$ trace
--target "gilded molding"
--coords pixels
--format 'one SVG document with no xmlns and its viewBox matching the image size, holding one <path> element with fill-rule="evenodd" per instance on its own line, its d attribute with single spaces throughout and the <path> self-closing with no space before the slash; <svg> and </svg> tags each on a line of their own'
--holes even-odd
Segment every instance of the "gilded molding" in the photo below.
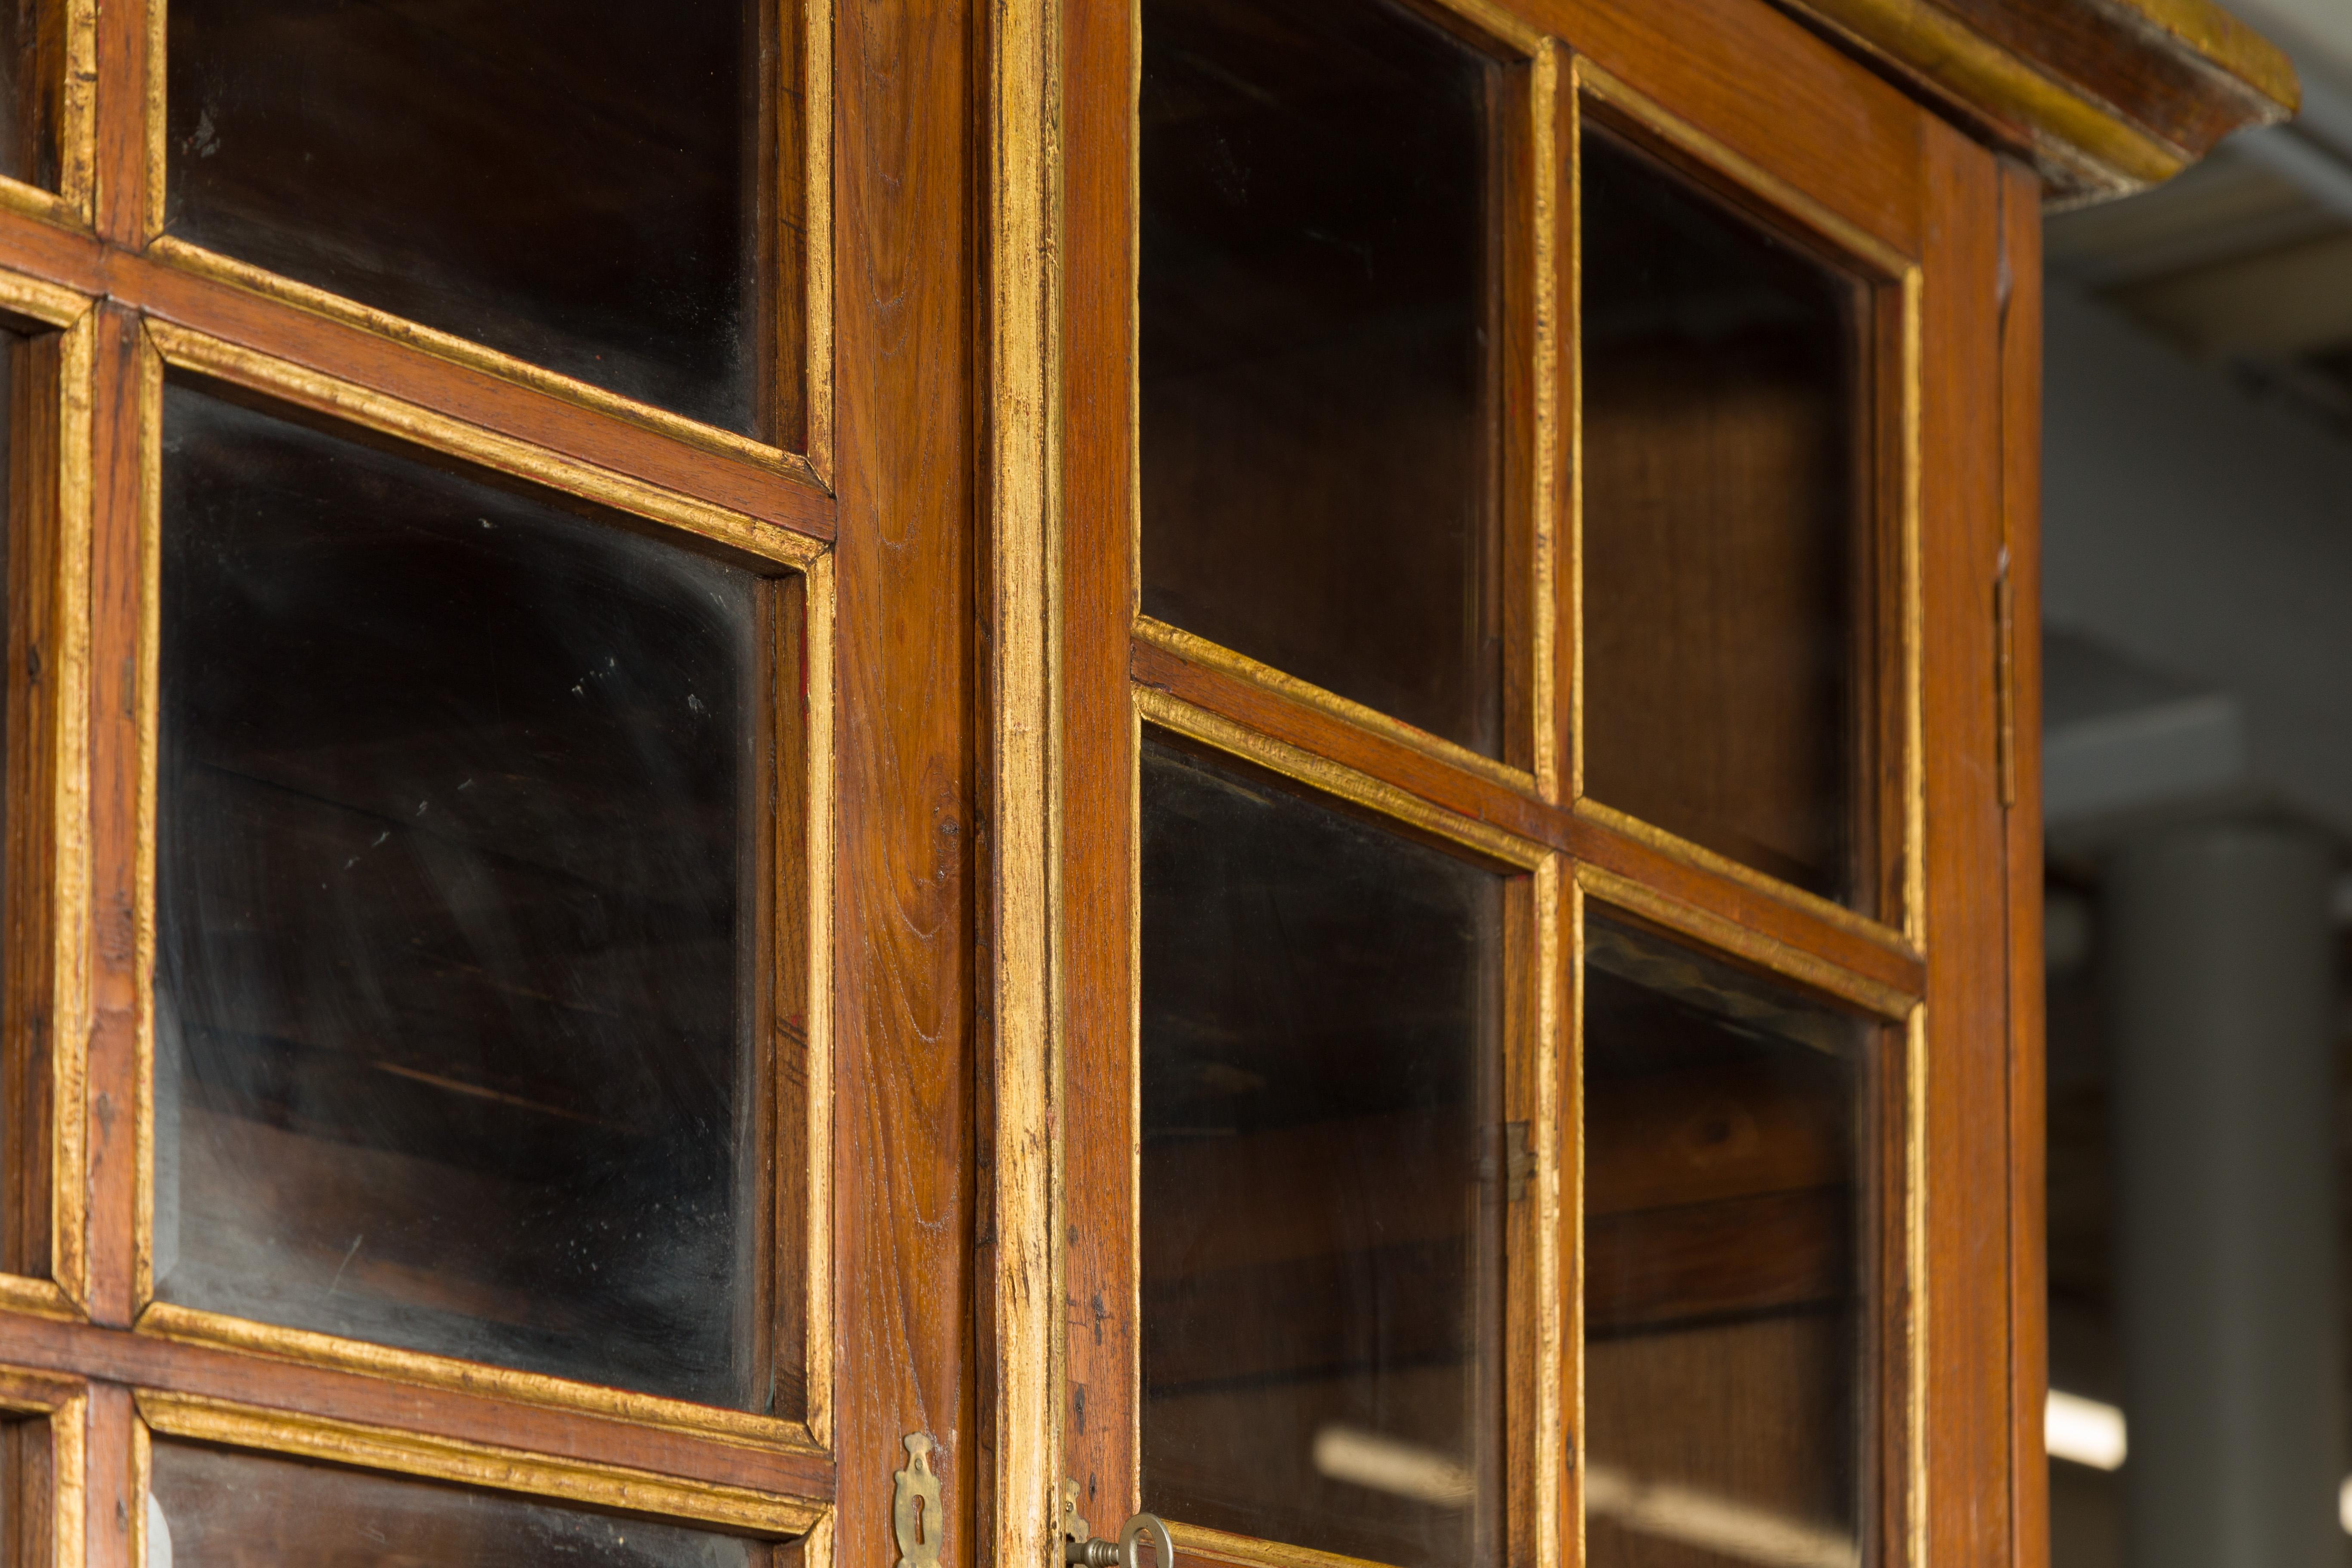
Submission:
<svg viewBox="0 0 2352 1568">
<path fill-rule="evenodd" d="M 1538 778 L 1531 772 L 1512 767 L 1297 678 L 1251 658 L 1147 616 L 1136 617 L 1133 637 L 1199 668 L 1223 674 L 1347 724 L 1433 757 L 1460 770 L 1475 773 L 1522 794 L 1536 794 Z"/>
<path fill-rule="evenodd" d="M 1534 870 L 1546 864 L 1553 850 L 1482 821 L 1451 812 L 1372 776 L 1265 734 L 1153 687 L 1137 686 L 1132 689 L 1139 714 L 1144 721 L 1459 846 L 1517 870 Z"/>
<path fill-rule="evenodd" d="M 984 688 L 987 695 L 983 765 L 991 843 L 981 967 L 989 1026 L 982 1068 L 992 1079 L 991 1151 L 980 1196 L 992 1244 L 984 1249 L 982 1355 L 988 1484 L 981 1523 L 995 1562 L 1025 1565 L 1058 1561 L 1064 1449 L 1063 1174 L 1060 824 L 1061 606 L 1061 17 L 1057 0 L 1001 0 L 988 8 L 982 134 L 985 346 Z"/>
<path fill-rule="evenodd" d="M 1938 0 L 1782 0 L 1906 76 L 1988 118 L 2024 142 L 2054 199 L 2072 200 L 2122 195 L 2168 179 L 2209 152 L 2210 145 L 2184 146 L 2127 115 L 2101 95 L 2097 84 L 2065 80 L 2043 62 L 1997 41 Z M 2093 11 L 2121 21 L 2150 48 L 2188 66 L 2211 97 L 2231 106 L 2230 130 L 2271 123 L 2292 116 L 2301 96 L 2292 66 L 2280 50 L 2204 0 L 2054 0 L 2050 7 Z"/>
<path fill-rule="evenodd" d="M 506 1400 L 792 1454 L 824 1457 L 803 1422 L 674 1399 L 216 1314 L 165 1302 L 147 1304 L 134 1326 L 139 1333 L 179 1342 L 216 1346 L 305 1364 L 369 1375 L 395 1383 Z"/>
<path fill-rule="evenodd" d="M 500 435 L 412 403 L 316 372 L 161 319 L 149 318 L 145 330 L 165 363 L 256 390 L 473 463 L 635 514 L 791 567 L 804 568 L 829 548 L 826 542 L 708 503 Z"/>
<path fill-rule="evenodd" d="M 580 1460 L 189 1394 L 142 1389 L 136 1394 L 137 1409 L 146 1426 L 161 1436 L 337 1463 L 609 1509 L 696 1521 L 768 1536 L 802 1536 L 830 1514 L 827 1502 Z"/>
<path fill-rule="evenodd" d="M 1845 1002 L 1890 1022 L 1903 1021 L 1921 999 L 1917 995 L 1840 965 L 1815 953 L 1655 890 L 1644 883 L 1587 861 L 1574 865 L 1575 881 L 1587 895 L 1655 923 L 1705 947 L 1737 955 L 1764 970 Z"/>
<path fill-rule="evenodd" d="M 88 1490 L 88 1389 L 81 1380 L 27 1369 L 0 1367 L 0 1408 L 21 1415 L 45 1418 L 49 1431 L 51 1496 L 48 1501 L 51 1550 L 47 1562 L 58 1568 L 83 1563 Z"/>
</svg>

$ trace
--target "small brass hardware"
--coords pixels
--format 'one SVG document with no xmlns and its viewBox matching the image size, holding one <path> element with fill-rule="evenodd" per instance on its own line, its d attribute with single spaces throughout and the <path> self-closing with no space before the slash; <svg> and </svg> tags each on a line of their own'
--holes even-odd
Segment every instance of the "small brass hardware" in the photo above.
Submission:
<svg viewBox="0 0 2352 1568">
<path fill-rule="evenodd" d="M 1065 1537 L 1065 1563 L 1074 1568 L 1144 1568 L 1138 1549 L 1146 1539 L 1150 1540 L 1156 1553 L 1156 1568 L 1175 1568 L 1175 1547 L 1168 1526 L 1155 1515 L 1137 1512 L 1125 1522 L 1116 1542 L 1090 1537 L 1090 1527 L 1076 1508 L 1079 1490 L 1076 1481 L 1065 1479 L 1062 1527 Z"/>
<path fill-rule="evenodd" d="M 1499 1181 L 1505 1185 L 1506 1201 L 1515 1203 L 1526 1197 L 1535 1164 L 1530 1141 L 1530 1126 L 1527 1121 L 1517 1121 L 1482 1130 L 1476 1178 L 1481 1184 L 1492 1184 Z"/>
<path fill-rule="evenodd" d="M 929 1456 L 934 1448 L 933 1439 L 922 1433 L 908 1434 L 901 1439 L 908 1456 L 907 1467 L 894 1473 L 893 1524 L 900 1557 L 897 1568 L 938 1568 L 943 1521 L 940 1479 L 929 1467 Z"/>
</svg>

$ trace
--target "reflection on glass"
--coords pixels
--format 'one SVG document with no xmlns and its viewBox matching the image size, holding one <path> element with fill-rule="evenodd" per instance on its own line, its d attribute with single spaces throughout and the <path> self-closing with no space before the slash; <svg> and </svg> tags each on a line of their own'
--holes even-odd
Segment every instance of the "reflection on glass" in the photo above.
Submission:
<svg viewBox="0 0 2352 1568">
<path fill-rule="evenodd" d="M 1489 79 L 1501 69 L 1429 21 L 1382 0 L 1144 0 L 1140 116 L 1140 384 L 1143 609 L 1148 614 L 1457 742 L 1497 755 L 1501 645 L 1493 381 L 1487 276 Z"/>
<path fill-rule="evenodd" d="M 1868 558 L 1858 289 L 1852 283 L 1594 125 L 1582 137 L 1584 692 L 1586 789 L 1592 797 L 1802 888 L 1867 907 L 1872 898 L 1867 846 L 1856 837 L 1864 784 L 1863 660 Z"/>
<path fill-rule="evenodd" d="M 51 1543 L 55 1514 L 53 1455 L 50 1420 L 37 1416 L 12 1416 L 0 1420 L 0 1559 L 29 1568 L 52 1568 L 54 1554 Z"/>
<path fill-rule="evenodd" d="M 63 49 L 66 6 L 58 0 L 16 0 L 0 7 L 0 175 L 52 190 L 58 185 L 58 113 L 65 70 Z"/>
<path fill-rule="evenodd" d="M 163 1301 L 708 1402 L 762 1408 L 770 1396 L 756 1323 L 762 1179 L 751 1122 L 759 1101 L 755 860 L 766 586 L 741 569 L 174 384 L 165 402 L 157 1021 L 155 1289 Z"/>
<path fill-rule="evenodd" d="M 1822 1005 L 1643 932 L 1594 917 L 1588 924 L 1584 989 L 1588 1559 L 1594 1568 L 1800 1563 L 1814 1568 L 1857 1564 L 1866 1201 L 1859 1178 L 1868 1029 Z"/>
<path fill-rule="evenodd" d="M 1488 1526 L 1497 1512 L 1498 1184 L 1480 1180 L 1481 1130 L 1491 1121 L 1500 1030 L 1498 958 L 1504 879 L 1224 766 L 1150 739 L 1142 757 L 1142 1489 L 1145 1507 L 1187 1523 L 1422 1568 L 1494 1561 Z"/>
<path fill-rule="evenodd" d="M 610 1515 L 530 1499 L 271 1457 L 161 1441 L 153 1445 L 151 1489 L 147 1505 L 147 1568 L 241 1568 L 258 1563 L 321 1568 L 505 1568 L 519 1564 L 593 1564 L 600 1568 L 768 1568 L 788 1554 L 770 1545 L 691 1527 Z"/>
<path fill-rule="evenodd" d="M 763 435 L 760 279 L 778 217 L 761 104 L 793 101 L 776 83 L 775 5 L 753 0 L 683 0 L 655 5 L 618 0 L 173 0 L 169 12 L 167 233 L 623 394 L 740 432 Z"/>
</svg>

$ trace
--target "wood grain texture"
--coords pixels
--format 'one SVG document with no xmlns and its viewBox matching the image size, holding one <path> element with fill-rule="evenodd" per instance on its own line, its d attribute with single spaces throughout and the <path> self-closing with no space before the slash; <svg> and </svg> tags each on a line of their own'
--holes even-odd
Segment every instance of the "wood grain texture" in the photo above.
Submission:
<svg viewBox="0 0 2352 1568">
<path fill-rule="evenodd" d="M 837 576 L 837 905 L 835 1135 L 838 1346 L 834 1411 L 840 1506 L 835 1550 L 843 1564 L 881 1568 L 898 1557 L 891 1525 L 892 1472 L 906 1464 L 903 1434 L 930 1434 L 947 1510 L 943 1562 L 971 1565 L 985 1559 L 973 1531 L 974 1086 L 972 1061 L 975 864 L 973 581 L 973 217 L 974 15 L 960 4 L 887 0 L 839 9 L 835 41 L 838 517 Z"/>
<path fill-rule="evenodd" d="M 2041 616 L 2042 182 L 2029 169 L 2005 163 L 2001 172 L 2002 275 L 2008 286 L 2001 321 L 2000 385 L 2004 539 L 2013 602 L 2014 801 L 2007 815 L 2009 1081 L 2011 1560 L 2016 1568 L 2046 1568 L 2049 1559 L 2048 1467 L 2043 1458 L 2042 1412 L 2047 1391 L 2046 1100 L 2044 1031 Z"/>
<path fill-rule="evenodd" d="M 91 671 L 89 728 L 92 856 L 91 1034 L 89 1045 L 88 1308 L 97 1322 L 127 1326 L 135 1310 L 133 1238 L 137 1191 L 139 1078 L 138 1035 L 149 996 L 140 961 L 139 860 L 143 777 L 141 677 L 145 586 L 142 538 L 146 512 L 142 334 L 136 315 L 110 304 L 98 316 L 95 360 Z"/>
<path fill-rule="evenodd" d="M 1065 5 L 1064 583 L 1062 699 L 1064 1063 L 1070 1091 L 1064 1172 L 1068 1186 L 1065 1300 L 1067 1393 L 1064 1440 L 1080 1510 L 1097 1534 L 1115 1535 L 1117 1525 L 1138 1509 L 1137 1295 L 1135 1065 L 1135 730 L 1129 691 L 1128 636 L 1136 610 L 1133 545 L 1135 268 L 1132 173 L 1136 6 Z"/>
<path fill-rule="evenodd" d="M 1926 477 L 1923 522 L 1926 845 L 1927 1048 L 1925 1356 L 1926 1539 L 1917 1544 L 1928 1562 L 2005 1562 L 2012 1549 L 2011 1332 L 2007 830 L 1998 795 L 1993 599 L 2002 516 L 1999 335 L 1999 172 L 1993 157 L 1948 127 L 1929 122 L 1923 163 L 1927 218 L 1921 470 Z"/>
</svg>

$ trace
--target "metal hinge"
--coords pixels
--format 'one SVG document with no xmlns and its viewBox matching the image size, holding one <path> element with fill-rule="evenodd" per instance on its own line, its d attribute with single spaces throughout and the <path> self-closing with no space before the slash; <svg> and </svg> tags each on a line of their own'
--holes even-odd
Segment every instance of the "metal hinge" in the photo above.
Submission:
<svg viewBox="0 0 2352 1568">
<path fill-rule="evenodd" d="M 1504 1184 L 1506 1202 L 1517 1203 L 1526 1196 L 1535 1166 L 1530 1139 L 1530 1124 L 1525 1121 L 1517 1121 L 1482 1129 L 1476 1179 L 1483 1184 Z"/>
</svg>

